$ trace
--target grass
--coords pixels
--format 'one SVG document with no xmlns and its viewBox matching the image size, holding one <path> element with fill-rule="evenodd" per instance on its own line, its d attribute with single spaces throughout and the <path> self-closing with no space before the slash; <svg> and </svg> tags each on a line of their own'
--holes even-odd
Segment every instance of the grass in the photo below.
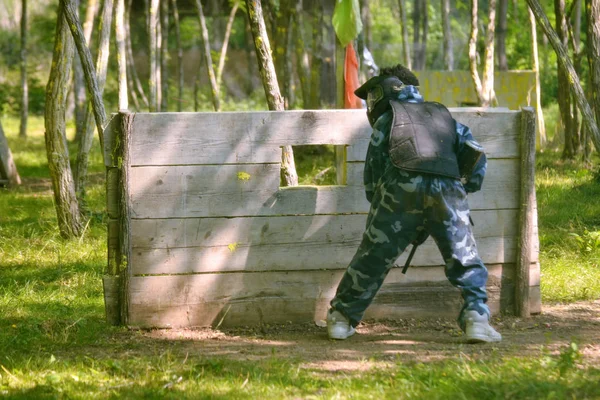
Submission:
<svg viewBox="0 0 600 400">
<path fill-rule="evenodd" d="M 103 179 L 92 179 L 88 193 L 88 204 L 92 217 L 83 238 L 66 241 L 59 236 L 48 178 L 41 118 L 31 118 L 31 135 L 25 142 L 17 139 L 18 119 L 5 117 L 2 122 L 25 186 L 0 192 L 0 397 L 28 399 L 153 398 L 210 398 L 221 399 L 286 398 L 324 399 L 412 398 L 431 399 L 464 398 L 490 399 L 519 398 L 596 398 L 600 392 L 600 368 L 579 363 L 580 352 L 575 348 L 566 346 L 558 356 L 541 348 L 537 356 L 525 359 L 493 357 L 484 360 L 458 355 L 451 361 L 422 363 L 404 362 L 399 358 L 388 367 L 362 372 L 333 373 L 302 366 L 302 360 L 291 359 L 283 352 L 273 351 L 270 357 L 249 362 L 237 361 L 214 355 L 209 357 L 191 354 L 183 341 L 152 340 L 138 332 L 105 325 L 101 278 L 105 264 L 106 251 Z M 597 201 L 600 190 L 596 174 L 573 163 L 563 163 L 555 153 L 543 153 L 538 160 L 538 191 L 543 297 L 546 302 L 598 298 L 600 294 L 599 248 L 594 239 L 600 225 L 600 205 Z M 311 176 L 324 170 L 308 158 L 298 162 L 305 183 L 312 182 Z M 101 177 L 101 156 L 97 153 L 91 156 L 91 173 Z"/>
</svg>

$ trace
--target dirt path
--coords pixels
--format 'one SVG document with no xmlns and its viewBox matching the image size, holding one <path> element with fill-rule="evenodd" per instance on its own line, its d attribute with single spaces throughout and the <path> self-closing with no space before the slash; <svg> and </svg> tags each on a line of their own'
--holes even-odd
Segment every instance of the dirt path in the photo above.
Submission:
<svg viewBox="0 0 600 400">
<path fill-rule="evenodd" d="M 538 356 L 542 347 L 547 351 L 556 353 L 573 341 L 577 342 L 585 363 L 600 365 L 600 300 L 566 305 L 547 305 L 543 307 L 543 313 L 525 320 L 507 316 L 494 319 L 493 324 L 503 334 L 503 341 L 497 344 L 469 345 L 464 343 L 454 321 L 441 319 L 366 322 L 358 326 L 357 335 L 345 341 L 328 340 L 325 328 L 312 324 L 298 324 L 267 326 L 257 328 L 213 330 L 209 329 L 185 329 L 155 330 L 144 332 L 144 336 L 151 339 L 180 341 L 197 355 L 216 356 L 249 361 L 270 357 L 274 354 L 286 354 L 291 360 L 300 361 L 303 366 L 326 370 L 360 370 L 384 366 L 399 361 L 427 361 L 454 358 L 459 354 L 472 359 L 483 359 L 501 356 Z"/>
</svg>

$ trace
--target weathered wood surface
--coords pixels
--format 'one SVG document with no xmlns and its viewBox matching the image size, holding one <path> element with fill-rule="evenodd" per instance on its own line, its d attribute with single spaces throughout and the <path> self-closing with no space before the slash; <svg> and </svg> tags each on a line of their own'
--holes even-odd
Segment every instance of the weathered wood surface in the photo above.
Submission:
<svg viewBox="0 0 600 400">
<path fill-rule="evenodd" d="M 319 216 L 189 219 L 132 220 L 133 246 L 131 267 L 133 275 L 248 271 L 336 269 L 342 269 L 347 266 L 360 242 L 366 219 L 365 215 L 339 215 L 335 216 Z M 474 229 L 480 256 L 488 263 L 512 263 L 516 256 L 516 210 L 473 211 L 473 217 L 476 222 Z M 433 240 L 429 239 L 417 252 L 412 265 L 440 265 L 444 262 Z M 397 265 L 403 265 L 407 256 L 406 252 L 397 260 Z M 537 260 L 537 251 L 530 258 Z"/>
<path fill-rule="evenodd" d="M 522 108 L 521 133 L 521 158 L 520 169 L 522 178 L 520 182 L 519 193 L 520 208 L 518 253 L 516 260 L 517 266 L 515 300 L 516 314 L 522 317 L 526 317 L 530 315 L 529 304 L 529 277 L 531 261 L 531 250 L 537 243 L 537 232 L 533 232 L 537 225 L 537 217 L 535 185 L 535 165 L 536 133 L 534 108 Z"/>
<path fill-rule="evenodd" d="M 292 321 L 320 320 L 324 318 L 329 302 L 333 296 L 343 271 L 314 271 L 308 272 L 289 272 L 239 273 L 138 277 L 131 277 L 130 325 L 144 327 L 172 327 L 207 326 L 220 323 L 223 318 L 223 325 L 254 325 Z M 403 275 L 398 267 L 391 271 L 374 302 L 367 312 L 366 318 L 421 318 L 425 316 L 444 316 L 452 318 L 456 316 L 462 303 L 459 292 L 448 283 L 442 267 L 422 267 Z M 488 282 L 489 304 L 493 313 L 513 307 L 514 275 L 514 264 L 488 265 L 490 278 Z"/>
<path fill-rule="evenodd" d="M 164 166 L 131 168 L 132 218 L 207 217 L 230 216 L 324 214 L 349 213 L 367 213 L 370 206 L 366 199 L 362 185 L 336 186 L 302 186 L 290 188 L 279 188 L 278 166 L 271 163 L 245 166 L 232 165 L 212 166 Z M 469 197 L 470 209 L 501 209 L 518 208 L 518 160 L 491 160 L 483 189 Z M 349 172 L 348 181 L 356 182 L 362 166 L 350 166 L 355 172 Z"/>
<path fill-rule="evenodd" d="M 256 163 L 281 163 L 281 146 L 292 145 L 315 145 L 322 144 L 347 145 L 347 161 L 364 161 L 371 132 L 364 110 L 320 110 L 321 111 L 245 112 L 201 113 L 136 113 L 133 129 L 136 133 L 132 139 L 132 166 L 153 165 Z M 518 156 L 519 113 L 515 111 L 471 109 L 465 112 L 460 109 L 450 109 L 454 117 L 460 122 L 470 127 L 478 141 L 483 145 L 489 158 L 514 158 Z"/>
<path fill-rule="evenodd" d="M 246 245 L 264 245 L 297 243 L 301 242 L 314 243 L 337 243 L 360 239 L 366 223 L 366 215 L 355 214 L 351 215 L 321 215 L 299 216 L 221 218 L 155 219 L 132 219 L 132 240 L 134 248 L 163 248 L 227 246 L 231 244 Z M 486 210 L 470 212 L 475 224 L 473 228 L 476 238 L 493 237 L 516 237 L 518 210 Z"/>
<path fill-rule="evenodd" d="M 360 242 L 369 208 L 363 189 L 364 159 L 371 132 L 363 110 L 332 110 L 240 113 L 174 113 L 129 115 L 132 126 L 131 144 L 126 150 L 116 122 L 107 127 L 105 153 L 107 167 L 123 169 L 129 182 L 126 193 L 109 186 L 109 193 L 119 192 L 119 205 L 126 204 L 132 221 L 126 227 L 128 247 L 118 252 L 127 252 L 127 273 L 122 284 L 129 285 L 127 315 L 131 326 L 205 326 L 218 323 L 225 317 L 223 324 L 251 324 L 322 319 L 342 274 Z M 451 109 L 456 120 L 471 127 L 476 137 L 485 147 L 489 162 L 483 190 L 468 196 L 479 253 L 490 271 L 489 287 L 490 305 L 493 313 L 514 309 L 516 296 L 521 174 L 520 145 L 521 113 L 507 110 Z M 366 317 L 390 317 L 455 316 L 461 305 L 460 295 L 448 282 L 444 273 L 443 260 L 434 242 L 430 238 L 417 252 L 407 275 L 394 268 Z M 281 146 L 307 144 L 329 144 L 346 146 L 345 185 L 280 188 Z M 528 291 L 529 312 L 540 312 L 540 281 L 537 232 L 537 222 L 534 218 L 531 225 L 532 239 L 529 248 L 528 275 L 519 287 Z M 407 250 L 395 263 L 402 267 L 407 256 Z M 129 164 L 122 156 L 129 149 Z"/>
<path fill-rule="evenodd" d="M 146 274 L 173 274 L 195 272 L 270 271 L 284 270 L 307 271 L 319 269 L 346 269 L 360 243 L 360 239 L 356 240 L 340 243 L 293 243 L 280 245 L 222 246 L 205 248 L 135 249 L 132 253 L 132 272 L 137 275 Z M 490 263 L 505 263 L 516 259 L 517 238 L 490 237 L 477 239 L 477 245 L 480 257 Z M 415 254 L 411 264 L 421 266 L 441 265 L 445 262 L 433 241 L 429 239 Z M 396 265 L 403 265 L 407 257 L 407 251 L 397 260 Z"/>
</svg>

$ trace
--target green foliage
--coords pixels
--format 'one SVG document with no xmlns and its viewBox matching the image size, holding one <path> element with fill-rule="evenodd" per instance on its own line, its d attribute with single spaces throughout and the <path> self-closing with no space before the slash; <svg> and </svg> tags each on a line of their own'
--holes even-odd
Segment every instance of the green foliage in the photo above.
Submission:
<svg viewBox="0 0 600 400">
<path fill-rule="evenodd" d="M 596 200 L 600 194 L 600 187 L 593 171 L 586 169 L 574 162 L 564 162 L 560 160 L 560 154 L 550 151 L 538 154 L 536 183 L 539 219 L 540 245 L 540 260 L 542 272 L 541 286 L 543 301 L 570 301 L 600 298 L 600 248 L 597 244 L 598 231 L 600 230 L 600 203 Z M 599 163 L 596 156 L 594 163 Z"/>
<path fill-rule="evenodd" d="M 574 238 L 581 253 L 591 253 L 600 250 L 600 231 L 593 231 L 591 232 L 586 229 L 584 229 L 583 233 L 580 235 L 577 233 L 572 232 L 568 234 Z"/>
</svg>

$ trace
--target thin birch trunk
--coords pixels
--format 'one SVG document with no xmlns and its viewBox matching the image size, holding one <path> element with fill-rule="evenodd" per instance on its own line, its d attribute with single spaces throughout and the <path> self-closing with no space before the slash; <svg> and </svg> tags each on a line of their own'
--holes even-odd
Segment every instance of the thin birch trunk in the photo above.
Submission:
<svg viewBox="0 0 600 400">
<path fill-rule="evenodd" d="M 286 94 L 285 103 L 285 109 L 293 109 L 295 106 L 294 80 L 293 67 L 293 62 L 294 30 L 293 23 L 294 19 L 292 6 L 290 3 L 290 10 L 288 14 L 286 36 L 286 40 L 284 48 L 285 53 L 283 62 L 284 70 L 284 93 Z"/>
<path fill-rule="evenodd" d="M 323 16 L 324 12 L 323 5 L 320 3 L 317 10 L 315 10 L 312 27 L 313 33 L 313 41 L 311 62 L 310 75 L 310 96 L 309 109 L 319 109 L 321 104 L 320 97 L 321 75 L 321 71 L 323 63 L 322 57 L 323 47 Z"/>
<path fill-rule="evenodd" d="M 536 87 L 536 123 L 538 135 L 539 136 L 538 143 L 542 149 L 546 146 L 547 140 L 541 100 L 541 91 L 539 67 L 538 47 L 537 38 L 537 33 L 535 17 L 531 9 L 528 9 L 531 29 L 532 59 L 533 57 L 533 69 L 535 73 Z"/>
<path fill-rule="evenodd" d="M 571 99 L 569 87 L 568 74 L 559 59 L 557 61 L 558 101 L 561 118 L 564 128 L 564 146 L 562 156 L 563 159 L 571 159 L 575 157 L 575 151 L 572 140 L 573 132 L 573 122 L 571 106 Z M 568 30 L 565 11 L 565 4 L 564 0 L 554 0 L 554 6 L 555 12 L 556 32 L 561 43 L 566 48 L 568 48 Z"/>
<path fill-rule="evenodd" d="M 496 36 L 497 43 L 497 47 L 498 69 L 501 71 L 508 71 L 508 66 L 506 52 L 506 39 L 507 27 L 508 5 L 508 0 L 499 0 L 498 7 L 498 17 L 497 38 Z"/>
<path fill-rule="evenodd" d="M 158 111 L 158 94 L 157 81 L 158 77 L 157 52 L 157 36 L 158 14 L 158 9 L 160 0 L 151 0 L 149 5 L 148 30 L 148 43 L 149 65 L 149 111 L 154 112 Z"/>
<path fill-rule="evenodd" d="M 429 23 L 428 4 L 428 0 L 422 0 L 421 7 L 422 5 L 422 29 L 420 59 L 419 64 L 420 62 L 421 69 L 426 69 L 426 53 L 428 37 L 429 28 L 428 21 Z"/>
<path fill-rule="evenodd" d="M 201 36 L 203 44 L 204 56 L 206 66 L 209 80 L 211 87 L 211 97 L 215 111 L 220 111 L 220 94 L 216 79 L 213 65 L 208 31 L 202 6 L 201 0 L 196 0 L 196 4 L 201 30 Z"/>
<path fill-rule="evenodd" d="M 489 0 L 489 13 L 486 37 L 484 57 L 485 61 L 484 65 L 483 74 L 482 89 L 485 100 L 485 105 L 490 106 L 495 102 L 494 79 L 494 57 L 495 53 L 494 48 L 495 41 L 496 11 L 496 0 Z"/>
<path fill-rule="evenodd" d="M 115 24 L 115 33 L 117 49 L 118 76 L 119 98 L 119 102 L 118 106 L 120 111 L 129 109 L 128 98 L 127 71 L 125 36 L 124 15 L 125 11 L 124 0 L 116 0 L 115 14 L 114 18 Z"/>
<path fill-rule="evenodd" d="M 284 104 L 280 92 L 271 54 L 269 39 L 267 35 L 262 10 L 261 0 L 246 0 L 246 4 L 251 28 L 253 34 L 258 63 L 269 110 L 284 111 Z M 298 186 L 298 177 L 296 172 L 292 146 L 284 146 L 282 153 L 282 161 L 281 172 L 282 180 L 286 186 Z"/>
<path fill-rule="evenodd" d="M 19 137 L 23 138 L 27 137 L 28 107 L 29 103 L 27 75 L 27 0 L 22 0 L 21 20 L 20 24 L 21 32 L 20 65 L 21 73 L 21 115 Z"/>
<path fill-rule="evenodd" d="M 590 74 L 591 88 L 600 88 L 600 0 L 585 0 L 588 25 L 587 28 L 587 36 L 588 40 L 587 49 L 587 59 L 588 61 Z M 600 124 L 600 95 L 599 90 L 590 90 L 592 97 L 592 103 L 596 118 L 597 123 Z M 600 151 L 598 147 L 595 148 Z"/>
<path fill-rule="evenodd" d="M 538 0 L 526 0 L 534 14 L 538 23 L 548 38 L 553 48 L 557 54 L 557 59 L 560 64 L 567 72 L 569 78 L 570 88 L 575 95 L 576 100 L 582 115 L 583 120 L 591 135 L 596 150 L 600 149 L 600 131 L 598 125 L 595 120 L 594 115 L 586 97 L 568 54 L 566 47 L 562 44 L 560 39 L 550 24 Z"/>
<path fill-rule="evenodd" d="M 69 159 L 66 137 L 66 104 L 69 88 L 70 74 L 74 52 L 74 42 L 67 23 L 64 17 L 64 6 L 62 2 L 59 3 L 52 65 L 46 90 L 45 115 L 45 141 L 50 175 L 52 183 L 59 230 L 62 237 L 71 238 L 80 236 L 83 231 L 83 225 L 75 190 Z"/>
<path fill-rule="evenodd" d="M 85 121 L 87 106 L 87 98 L 85 84 L 85 79 L 83 75 L 83 71 L 79 57 L 75 57 L 74 62 L 74 81 L 75 111 L 76 131 L 74 141 L 79 144 L 86 128 Z M 86 11 L 85 20 L 83 23 L 83 31 L 87 46 L 91 49 L 91 40 L 94 23 L 98 10 L 98 0 L 88 0 Z"/>
<path fill-rule="evenodd" d="M 228 46 L 236 13 L 239 7 L 240 2 L 236 1 L 232 7 L 232 9 L 229 15 L 224 36 L 224 38 L 220 54 L 218 68 L 217 67 L 216 77 L 217 87 L 219 91 L 222 80 L 222 75 L 224 68 Z"/>
<path fill-rule="evenodd" d="M 92 147 L 95 122 L 99 137 L 101 150 L 103 147 L 103 129 L 106 122 L 106 116 L 102 99 L 102 95 L 106 81 L 113 10 L 113 0 L 104 0 L 101 17 L 99 23 L 98 55 L 95 69 L 92 61 L 90 51 L 86 45 L 82 29 L 71 0 L 61 0 L 65 5 L 65 14 L 73 35 L 79 54 L 87 84 L 89 97 L 93 101 L 88 106 L 85 121 L 85 130 L 79 145 L 75 178 L 77 197 L 81 206 L 84 207 L 85 189 L 87 178 L 87 170 L 89 162 L 89 153 Z"/>
<path fill-rule="evenodd" d="M 402 46 L 405 66 L 409 69 L 412 69 L 412 59 L 410 53 L 407 20 L 406 15 L 406 11 L 405 0 L 398 0 L 400 14 L 400 18 L 402 34 Z"/>
<path fill-rule="evenodd" d="M 303 11 L 303 4 L 302 0 L 299 0 L 296 4 L 296 11 L 294 15 L 294 33 L 295 37 L 294 44 L 297 66 L 296 68 L 301 89 L 303 104 L 303 108 L 309 108 L 310 100 L 310 66 L 308 54 L 306 50 Z"/>
<path fill-rule="evenodd" d="M 126 37 L 127 65 L 127 70 L 130 74 L 130 79 L 129 79 L 136 90 L 130 90 L 133 96 L 137 90 L 146 108 L 149 108 L 149 102 L 148 98 L 145 93 L 143 87 L 136 70 L 134 57 L 133 56 L 130 27 L 130 20 L 132 0 L 128 0 L 128 3 L 126 9 L 125 21 Z M 140 110 L 139 104 L 135 106 Z"/>
<path fill-rule="evenodd" d="M 473 80 L 479 105 L 484 105 L 485 100 L 483 93 L 482 83 L 478 72 L 477 59 L 477 48 L 478 26 L 478 0 L 471 0 L 471 26 L 469 42 L 469 63 L 472 80 Z"/>
<path fill-rule="evenodd" d="M 450 21 L 450 0 L 441 0 L 442 19 L 443 35 L 443 40 L 444 62 L 446 70 L 453 71 L 454 67 L 454 53 Z"/>
<path fill-rule="evenodd" d="M 180 112 L 182 111 L 183 99 L 184 75 L 183 62 L 183 51 L 181 41 L 181 33 L 180 28 L 179 13 L 177 5 L 177 0 L 171 0 L 171 4 L 173 12 L 173 16 L 176 39 L 177 53 L 178 86 L 178 92 L 177 111 Z"/>
<path fill-rule="evenodd" d="M 168 67 L 170 58 L 168 46 L 169 11 L 169 0 L 161 0 L 161 10 L 160 14 L 161 26 L 161 33 L 159 37 L 161 38 L 161 50 L 160 55 L 161 65 L 160 69 L 161 79 L 160 77 L 161 87 L 160 91 L 161 93 L 160 100 L 161 106 L 161 111 L 166 112 L 168 111 L 168 91 L 169 87 L 168 82 Z"/>
</svg>

